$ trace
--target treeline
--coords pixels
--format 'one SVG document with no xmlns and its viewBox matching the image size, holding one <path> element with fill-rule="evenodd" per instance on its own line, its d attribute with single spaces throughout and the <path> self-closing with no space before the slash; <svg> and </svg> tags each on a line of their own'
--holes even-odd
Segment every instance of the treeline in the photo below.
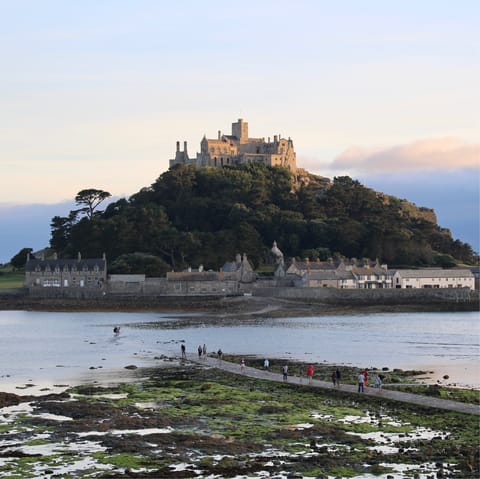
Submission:
<svg viewBox="0 0 480 479">
<path fill-rule="evenodd" d="M 80 191 L 75 200 L 83 207 L 70 213 L 68 217 L 55 216 L 52 220 L 51 247 L 62 257 L 75 257 L 78 251 L 85 257 L 99 257 L 105 252 L 109 261 L 109 272 L 144 272 L 152 277 L 170 270 L 202 265 L 207 269 L 217 270 L 238 253 L 246 253 L 255 267 L 272 262 L 271 249 L 274 239 L 287 258 L 293 257 L 325 260 L 333 256 L 378 259 L 392 266 L 423 266 L 427 265 L 452 266 L 458 262 L 469 263 L 474 260 L 474 253 L 469 245 L 452 239 L 450 232 L 416 211 L 404 207 L 402 200 L 377 193 L 348 177 L 336 177 L 329 187 L 320 187 L 314 181 L 298 183 L 286 169 L 258 165 L 231 166 L 217 169 L 188 167 L 179 165 L 165 172 L 149 188 L 144 188 L 128 199 L 121 199 L 110 204 L 101 212 L 98 207 L 110 193 L 93 189 Z"/>
</svg>

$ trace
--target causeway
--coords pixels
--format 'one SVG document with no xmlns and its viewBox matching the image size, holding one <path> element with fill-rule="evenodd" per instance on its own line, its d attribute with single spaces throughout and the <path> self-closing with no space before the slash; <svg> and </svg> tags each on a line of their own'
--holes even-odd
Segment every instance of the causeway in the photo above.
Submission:
<svg viewBox="0 0 480 479">
<path fill-rule="evenodd" d="M 374 397 L 414 404 L 428 408 L 442 409 L 467 414 L 476 415 L 480 415 L 480 407 L 479 405 L 420 395 L 382 388 L 365 387 L 363 393 L 357 393 L 357 386 L 349 384 L 341 384 L 339 388 L 334 388 L 337 390 L 350 393 L 361 394 Z M 284 383 L 282 374 L 266 371 L 245 365 L 243 368 L 240 364 L 227 361 L 208 356 L 203 356 L 199 357 L 194 354 L 188 354 L 188 359 L 194 362 L 210 368 L 217 368 L 235 374 L 243 375 L 258 379 Z M 314 379 L 309 383 L 307 377 L 289 376 L 287 380 L 288 383 L 307 387 L 311 387 L 327 389 L 334 389 L 333 384 L 330 382 Z"/>
</svg>

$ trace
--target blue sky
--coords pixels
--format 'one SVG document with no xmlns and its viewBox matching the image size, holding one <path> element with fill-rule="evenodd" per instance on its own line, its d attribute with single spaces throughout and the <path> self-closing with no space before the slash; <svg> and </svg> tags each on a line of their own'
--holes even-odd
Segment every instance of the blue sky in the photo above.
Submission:
<svg viewBox="0 0 480 479">
<path fill-rule="evenodd" d="M 440 225 L 451 229 L 454 236 L 479 250 L 480 77 L 480 1 L 320 1 L 245 0 L 240 3 L 220 1 L 75 0 L 0 1 L 0 106 L 0 232 L 0 262 L 8 261 L 22 246 L 38 249 L 48 244 L 51 216 L 67 214 L 76 193 L 85 188 L 102 188 L 117 196 L 128 196 L 151 183 L 168 168 L 168 160 L 174 155 L 175 141 L 187 141 L 190 155 L 198 151 L 201 136 L 216 137 L 218 129 L 229 133 L 232 122 L 241 117 L 248 121 L 250 136 L 265 137 L 281 134 L 294 140 L 298 165 L 316 174 L 331 177 L 347 174 L 376 189 L 435 209 Z"/>
</svg>

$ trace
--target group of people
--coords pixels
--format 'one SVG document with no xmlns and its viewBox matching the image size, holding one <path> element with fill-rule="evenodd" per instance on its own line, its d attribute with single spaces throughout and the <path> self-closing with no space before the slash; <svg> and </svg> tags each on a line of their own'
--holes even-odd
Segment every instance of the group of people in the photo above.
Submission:
<svg viewBox="0 0 480 479">
<path fill-rule="evenodd" d="M 206 344 L 202 344 L 204 345 L 199 345 L 197 349 L 199 359 L 208 357 L 207 356 L 207 349 Z M 186 347 L 185 343 L 181 343 L 181 358 L 183 359 L 187 359 L 186 352 Z M 223 357 L 223 351 L 219 348 L 216 354 L 216 356 L 220 361 Z"/>
<path fill-rule="evenodd" d="M 367 367 L 358 376 L 358 392 L 364 392 L 364 388 L 368 386 L 368 379 L 369 375 Z M 334 388 L 340 388 L 342 376 L 341 371 L 337 368 L 331 373 L 331 378 Z M 313 364 L 309 364 L 306 371 L 307 380 L 309 384 L 312 384 L 315 369 Z M 207 349 L 205 344 L 198 346 L 197 350 L 199 359 L 207 356 Z M 377 373 L 374 378 L 374 387 L 378 388 L 382 388 L 382 379 Z M 284 364 L 282 367 L 282 375 L 283 381 L 288 381 L 288 365 Z M 266 371 L 270 371 L 270 362 L 268 358 L 265 358 L 263 364 L 263 369 Z M 182 359 L 186 359 L 186 347 L 183 342 L 181 345 L 181 355 Z M 246 367 L 245 361 L 243 358 L 240 364 L 241 373 L 245 373 Z M 223 352 L 220 348 L 216 354 L 218 361 L 222 360 L 223 356 Z M 301 383 L 303 376 L 303 369 L 300 365 L 298 372 L 298 376 Z M 116 326 L 114 329 L 115 334 L 119 334 L 120 328 Z"/>
<path fill-rule="evenodd" d="M 358 376 L 358 392 L 364 392 L 364 388 L 368 386 L 368 369 L 364 369 Z M 381 377 L 377 374 L 375 374 L 374 378 L 374 382 L 373 384 L 375 388 L 381 388 L 383 383 Z"/>
<path fill-rule="evenodd" d="M 338 368 L 334 371 L 333 371 L 331 376 L 332 382 L 334 387 L 340 388 L 341 374 L 340 370 Z"/>
<path fill-rule="evenodd" d="M 207 352 L 206 344 L 203 344 L 203 346 L 199 345 L 197 349 L 198 351 L 198 355 L 199 359 L 202 358 L 202 354 L 204 358 L 205 356 L 206 358 Z"/>
</svg>

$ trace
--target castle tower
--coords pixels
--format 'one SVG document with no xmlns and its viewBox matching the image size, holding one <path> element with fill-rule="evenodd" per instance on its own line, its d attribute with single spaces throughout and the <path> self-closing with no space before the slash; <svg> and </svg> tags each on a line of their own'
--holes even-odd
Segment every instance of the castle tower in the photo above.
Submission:
<svg viewBox="0 0 480 479">
<path fill-rule="evenodd" d="M 237 123 L 232 123 L 232 136 L 236 137 L 239 141 L 241 144 L 249 142 L 248 141 L 248 123 L 246 122 L 242 119 L 238 119 Z"/>
</svg>

